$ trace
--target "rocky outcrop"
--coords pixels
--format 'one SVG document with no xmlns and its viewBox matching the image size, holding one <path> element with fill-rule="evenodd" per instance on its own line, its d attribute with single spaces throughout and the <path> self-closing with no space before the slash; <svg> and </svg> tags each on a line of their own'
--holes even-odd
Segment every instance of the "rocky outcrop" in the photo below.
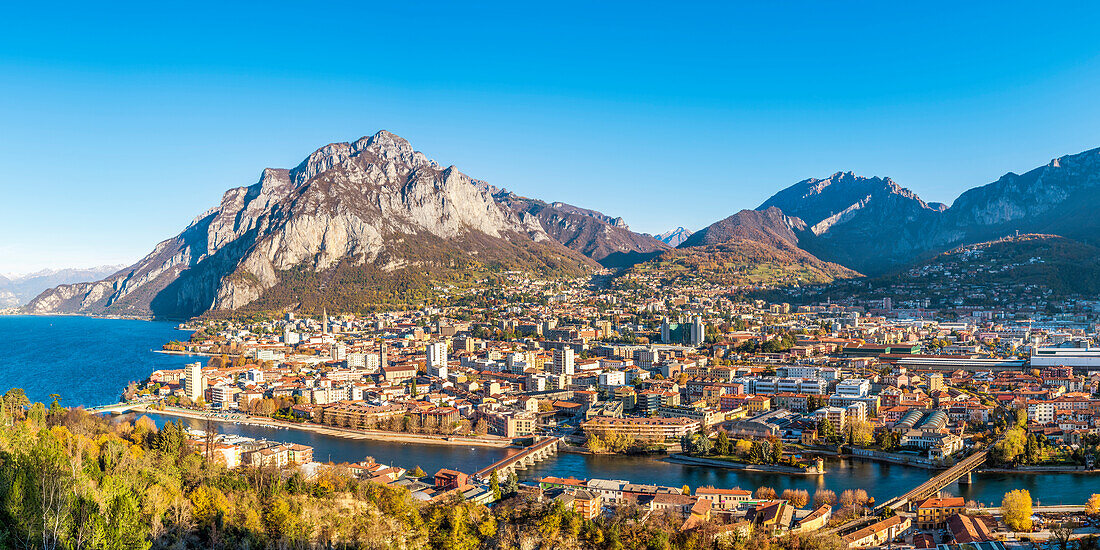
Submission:
<svg viewBox="0 0 1100 550">
<path fill-rule="evenodd" d="M 692 232 L 681 226 L 675 229 L 659 234 L 655 238 L 673 247 L 677 247 L 689 237 L 691 236 Z"/>
<path fill-rule="evenodd" d="M 26 307 L 33 313 L 69 312 L 185 318 L 211 310 L 234 310 L 247 306 L 284 282 L 287 272 L 319 274 L 350 265 L 376 271 L 380 277 L 410 268 L 422 273 L 438 269 L 452 269 L 462 262 L 483 262 L 550 273 L 582 271 L 591 261 L 558 244 L 539 227 L 498 204 L 487 190 L 453 167 L 440 167 L 398 136 L 385 131 L 350 143 L 334 143 L 318 149 L 293 170 L 266 169 L 256 184 L 226 191 L 219 206 L 197 217 L 180 235 L 160 243 L 141 261 L 102 281 L 57 287 L 40 295 Z M 432 249 L 409 249 L 409 241 L 432 242 Z"/>
<path fill-rule="evenodd" d="M 611 217 L 597 211 L 582 208 L 559 202 L 548 203 L 520 196 L 502 189 L 491 188 L 494 198 L 527 220 L 535 222 L 552 238 L 563 245 L 599 262 L 603 267 L 616 268 L 628 267 L 671 248 L 672 247 L 648 235 L 632 232 L 621 218 Z"/>
<path fill-rule="evenodd" d="M 866 178 L 847 172 L 839 172 L 825 179 L 809 179 L 799 182 L 769 198 L 757 210 L 778 208 L 787 215 L 798 217 L 807 224 L 808 234 L 800 238 L 800 246 L 817 257 L 867 273 L 876 273 L 912 259 L 927 251 L 927 229 L 933 225 L 942 209 L 928 205 L 913 192 L 898 185 L 888 178 Z"/>
</svg>

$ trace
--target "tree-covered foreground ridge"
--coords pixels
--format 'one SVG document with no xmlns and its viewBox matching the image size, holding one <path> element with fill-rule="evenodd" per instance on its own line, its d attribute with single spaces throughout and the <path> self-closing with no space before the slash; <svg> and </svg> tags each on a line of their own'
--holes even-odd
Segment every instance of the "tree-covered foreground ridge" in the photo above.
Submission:
<svg viewBox="0 0 1100 550">
<path fill-rule="evenodd" d="M 27 549 L 241 548 L 252 549 L 374 548 L 627 549 L 712 548 L 746 550 L 805 550 L 842 548 L 839 538 L 814 535 L 773 537 L 748 529 L 729 530 L 708 522 L 684 531 L 681 518 L 652 516 L 643 522 L 638 513 L 623 509 L 612 516 L 589 521 L 561 504 L 541 503 L 517 493 L 507 494 L 492 507 L 454 499 L 428 503 L 414 500 L 408 490 L 360 480 L 337 468 L 323 468 L 308 478 L 295 468 L 238 468 L 230 471 L 204 455 L 201 442 L 190 442 L 181 424 L 166 423 L 160 430 L 149 418 L 113 419 L 58 405 L 29 404 L 20 389 L 4 394 L 0 430 L 0 548 Z"/>
</svg>

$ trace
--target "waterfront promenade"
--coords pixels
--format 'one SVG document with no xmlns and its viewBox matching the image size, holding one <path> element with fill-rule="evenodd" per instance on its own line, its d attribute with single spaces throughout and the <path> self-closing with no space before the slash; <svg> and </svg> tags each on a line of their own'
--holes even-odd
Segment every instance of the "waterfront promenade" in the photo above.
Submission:
<svg viewBox="0 0 1100 550">
<path fill-rule="evenodd" d="M 511 439 L 490 435 L 474 437 L 464 436 L 450 436 L 427 434 L 414 434 L 398 432 L 365 430 L 334 427 L 302 422 L 298 423 L 238 413 L 223 415 L 216 413 L 206 413 L 173 407 L 166 407 L 158 409 L 143 405 L 130 409 L 136 413 L 146 413 L 226 423 L 234 423 L 301 430 L 326 435 L 355 440 L 379 440 L 392 442 L 415 443 L 442 445 L 473 446 L 495 447 L 500 448 L 514 446 Z"/>
</svg>

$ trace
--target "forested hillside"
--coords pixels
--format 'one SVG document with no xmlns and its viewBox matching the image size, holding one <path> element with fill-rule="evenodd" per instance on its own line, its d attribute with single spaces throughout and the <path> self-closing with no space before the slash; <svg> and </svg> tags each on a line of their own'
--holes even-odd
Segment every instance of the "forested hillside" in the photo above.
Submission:
<svg viewBox="0 0 1100 550">
<path fill-rule="evenodd" d="M 335 468 L 322 468 L 320 474 L 308 480 L 295 470 L 240 468 L 230 471 L 207 459 L 202 447 L 188 442 L 181 427 L 169 423 L 160 430 L 147 418 L 111 420 L 76 409 L 28 404 L 21 389 L 4 394 L 0 430 L 0 548 L 55 549 L 213 548 L 296 549 L 319 548 L 361 549 L 402 548 L 471 549 L 475 548 L 556 549 L 726 548 L 737 550 L 829 550 L 839 548 L 838 539 L 808 536 L 777 539 L 727 532 L 720 537 L 718 525 L 706 524 L 689 531 L 680 531 L 682 520 L 653 515 L 643 524 L 640 511 L 624 510 L 613 516 L 588 521 L 558 504 L 537 503 L 513 493 L 491 507 L 455 500 L 432 503 L 417 502 L 408 491 L 356 479 Z"/>
</svg>

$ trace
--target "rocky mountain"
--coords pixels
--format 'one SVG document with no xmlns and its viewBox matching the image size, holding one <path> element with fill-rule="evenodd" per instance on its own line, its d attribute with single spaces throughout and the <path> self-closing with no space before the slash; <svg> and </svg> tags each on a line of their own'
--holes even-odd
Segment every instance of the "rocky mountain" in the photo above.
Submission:
<svg viewBox="0 0 1100 550">
<path fill-rule="evenodd" d="M 144 259 L 98 282 L 62 285 L 42 293 L 25 308 L 33 313 L 66 312 L 184 318 L 210 311 L 325 307 L 335 310 L 414 303 L 427 299 L 436 283 L 462 284 L 480 273 L 516 268 L 551 275 L 581 275 L 595 263 L 550 237 L 533 214 L 519 213 L 496 202 L 485 186 L 452 167 L 441 167 L 397 135 L 382 131 L 354 142 L 330 144 L 315 151 L 294 169 L 265 169 L 257 183 L 227 191 L 219 205 L 199 216 L 177 236 L 161 242 Z"/>
<path fill-rule="evenodd" d="M 535 218 L 549 236 L 565 246 L 599 262 L 603 267 L 614 268 L 628 267 L 671 248 L 671 246 L 648 235 L 636 233 L 630 230 L 622 218 L 614 218 L 593 210 L 585 209 L 559 202 L 547 203 L 539 200 L 519 196 L 506 190 L 492 188 L 491 192 L 496 200 L 521 216 Z"/>
<path fill-rule="evenodd" d="M 681 226 L 674 229 L 660 234 L 655 237 L 656 239 L 673 247 L 677 247 L 693 233 Z"/>
<path fill-rule="evenodd" d="M 681 243 L 678 248 L 683 248 L 721 244 L 735 239 L 760 242 L 776 247 L 789 247 L 798 248 L 800 234 L 806 233 L 806 225 L 803 220 L 785 215 L 779 208 L 771 207 L 762 211 L 744 210 L 717 222 L 693 234 Z"/>
<path fill-rule="evenodd" d="M 21 303 L 14 293 L 10 290 L 11 281 L 3 275 L 0 275 L 0 308 L 6 308 L 16 306 Z"/>
<path fill-rule="evenodd" d="M 958 246 L 995 240 L 1017 233 L 1052 234 L 1100 245 L 1100 217 L 1093 215 L 1100 207 L 1100 148 L 1076 154 L 1060 157 L 1043 166 L 1021 175 L 1008 173 L 994 182 L 966 191 L 949 206 L 925 202 L 913 192 L 898 185 L 888 178 L 865 178 L 848 172 L 835 174 L 825 179 L 807 179 L 781 191 L 764 202 L 757 210 L 775 207 L 806 222 L 810 234 L 800 239 L 799 246 L 819 258 L 838 263 L 871 275 L 883 274 Z"/>
<path fill-rule="evenodd" d="M 1100 243 L 1100 218 L 1095 214 L 1100 208 L 1100 147 L 1077 154 L 1059 157 L 1047 164 L 1020 175 L 1009 173 L 989 184 L 966 191 L 944 213 L 936 234 L 936 244 L 987 240 L 1017 232 L 1054 234 L 1096 244 Z"/>
<path fill-rule="evenodd" d="M 632 268 L 633 273 L 640 276 L 656 277 L 667 284 L 697 281 L 726 286 L 780 286 L 830 282 L 837 279 L 859 277 L 859 273 L 837 264 L 820 260 L 798 246 L 801 236 L 809 234 L 805 222 L 798 218 L 787 216 L 779 208 L 772 207 L 762 211 L 744 210 L 692 234 L 675 249 Z"/>
<path fill-rule="evenodd" d="M 942 212 L 942 205 L 930 206 L 911 191 L 898 185 L 888 178 L 866 178 L 847 172 L 839 172 L 827 178 L 803 180 L 769 198 L 757 210 L 778 208 L 787 215 L 797 217 L 806 222 L 808 233 L 801 241 L 801 247 L 817 257 L 867 273 L 876 273 L 895 265 L 906 262 L 928 251 L 927 230 Z"/>
<path fill-rule="evenodd" d="M 25 304 L 42 292 L 55 286 L 82 282 L 95 281 L 119 271 L 125 265 L 105 265 L 88 268 L 78 268 L 48 269 L 28 274 L 6 277 L 0 276 L 0 307 L 13 307 Z"/>
</svg>

